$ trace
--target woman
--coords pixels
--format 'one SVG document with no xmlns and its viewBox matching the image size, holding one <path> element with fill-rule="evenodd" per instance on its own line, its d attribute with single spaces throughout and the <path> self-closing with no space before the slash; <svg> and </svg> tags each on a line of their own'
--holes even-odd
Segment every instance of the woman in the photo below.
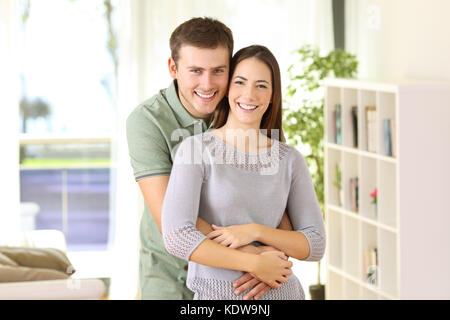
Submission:
<svg viewBox="0 0 450 320">
<path fill-rule="evenodd" d="M 218 107 L 214 128 L 204 133 L 187 138 L 180 144 L 176 154 L 162 209 L 162 230 L 167 252 L 189 261 L 187 287 L 194 292 L 194 299 L 242 299 L 243 294 L 235 297 L 232 283 L 246 271 L 273 288 L 262 297 L 266 299 L 304 299 L 304 293 L 300 283 L 290 270 L 293 263 L 287 260 L 287 256 L 302 260 L 318 261 L 322 258 L 325 246 L 325 234 L 322 216 L 310 175 L 303 158 L 297 150 L 280 141 L 282 100 L 280 74 L 276 59 L 268 49 L 262 46 L 252 46 L 239 50 L 233 57 L 231 63 L 228 102 Z M 280 250 L 257 254 L 239 251 L 235 249 L 256 241 Z M 215 230 L 206 237 L 196 229 L 197 216 L 212 223 Z M 276 229 L 286 209 L 293 227 L 292 231 Z"/>
</svg>

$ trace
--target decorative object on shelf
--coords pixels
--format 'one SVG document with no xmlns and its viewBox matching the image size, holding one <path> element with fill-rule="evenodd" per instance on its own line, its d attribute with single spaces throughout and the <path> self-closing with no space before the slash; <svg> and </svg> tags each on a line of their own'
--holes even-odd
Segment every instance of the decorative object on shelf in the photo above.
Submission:
<svg viewBox="0 0 450 320">
<path fill-rule="evenodd" d="M 315 189 L 322 211 L 324 213 L 324 172 L 323 168 L 324 146 L 324 94 L 321 80 L 333 76 L 340 78 L 355 78 L 357 74 L 358 64 L 356 56 L 339 49 L 334 50 L 322 57 L 319 48 L 309 45 L 304 45 L 297 51 L 300 60 L 292 64 L 288 69 L 289 82 L 287 87 L 283 112 L 283 130 L 288 144 L 295 146 L 302 145 L 310 151 L 303 154 L 311 174 Z M 317 284 L 309 287 L 312 299 L 316 295 L 312 293 L 318 290 L 323 291 L 318 297 L 324 297 L 324 287 L 321 283 L 320 273 L 321 265 L 319 260 Z"/>
<path fill-rule="evenodd" d="M 367 283 L 371 284 L 372 285 L 377 286 L 378 278 L 378 251 L 376 247 L 374 246 L 366 246 L 365 249 L 365 274 Z"/>
<path fill-rule="evenodd" d="M 353 142 L 353 146 L 354 148 L 358 148 L 358 111 L 357 106 L 352 106 L 351 111 L 352 126 Z"/>
<path fill-rule="evenodd" d="M 367 151 L 376 153 L 377 152 L 376 143 L 376 107 L 374 106 L 366 106 L 366 133 Z"/>
<path fill-rule="evenodd" d="M 335 181 L 334 179 L 333 184 L 336 188 L 338 193 L 338 196 L 339 206 L 343 207 L 343 198 L 342 179 L 342 175 L 339 164 L 337 163 L 336 162 L 335 169 Z"/>
<path fill-rule="evenodd" d="M 375 218 L 377 218 L 377 188 L 375 188 L 373 192 L 370 195 L 371 199 L 372 197 L 372 202 L 370 203 L 374 204 L 374 208 Z"/>
<path fill-rule="evenodd" d="M 358 194 L 359 188 L 358 181 L 358 177 L 355 177 L 350 179 L 350 189 L 351 201 L 351 205 L 352 211 L 357 213 L 359 210 Z"/>
</svg>

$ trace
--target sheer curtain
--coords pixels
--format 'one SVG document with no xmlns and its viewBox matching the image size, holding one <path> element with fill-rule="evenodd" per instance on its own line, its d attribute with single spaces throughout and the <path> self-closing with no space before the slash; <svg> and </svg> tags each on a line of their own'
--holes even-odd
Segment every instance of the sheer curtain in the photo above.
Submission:
<svg viewBox="0 0 450 320">
<path fill-rule="evenodd" d="M 0 235 L 3 236 L 8 233 L 13 233 L 19 231 L 20 214 L 19 179 L 19 101 L 19 79 L 17 75 L 15 56 L 15 51 L 16 47 L 14 34 L 18 26 L 16 17 L 17 7 L 17 1 L 11 0 L 0 0 L 0 107 L 1 111 L 0 122 L 0 142 L 2 154 L 0 158 L 0 193 L 1 197 L 0 218 Z"/>
<path fill-rule="evenodd" d="M 138 103 L 153 95 L 159 90 L 168 86 L 171 80 L 168 73 L 167 62 L 170 55 L 169 38 L 176 26 L 192 17 L 207 16 L 219 19 L 232 29 L 235 41 L 235 51 L 250 44 L 261 44 L 267 46 L 278 59 L 283 77 L 289 65 L 295 62 L 292 55 L 293 51 L 307 43 L 320 45 L 323 50 L 330 50 L 333 45 L 331 0 L 249 0 L 245 1 L 233 0 L 212 1 L 204 0 L 155 0 L 149 1 L 129 0 L 119 0 L 121 14 L 120 25 L 120 53 L 118 121 L 119 132 L 116 141 L 117 185 L 116 192 L 115 253 L 113 278 L 111 284 L 111 298 L 135 298 L 138 287 L 139 222 L 142 211 L 142 198 L 133 177 L 128 158 L 125 134 L 125 121 L 127 116 Z M 313 275 L 311 282 L 315 280 L 316 264 L 310 264 Z M 309 282 L 302 279 L 306 292 Z"/>
</svg>

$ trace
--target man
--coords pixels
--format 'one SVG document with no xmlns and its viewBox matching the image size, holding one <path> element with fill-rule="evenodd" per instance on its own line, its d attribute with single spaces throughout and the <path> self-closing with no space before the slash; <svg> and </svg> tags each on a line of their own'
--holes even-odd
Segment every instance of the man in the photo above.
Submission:
<svg viewBox="0 0 450 320">
<path fill-rule="evenodd" d="M 167 299 L 174 300 L 183 299 L 188 300 L 193 298 L 193 294 L 186 286 L 187 269 L 188 263 L 166 252 L 161 234 L 161 210 L 172 166 L 172 158 L 175 154 L 176 147 L 184 137 L 206 131 L 212 125 L 214 109 L 224 97 L 228 88 L 229 67 L 233 49 L 233 38 L 231 30 L 221 22 L 210 18 L 194 18 L 185 22 L 176 28 L 170 38 L 171 56 L 168 61 L 169 73 L 174 80 L 170 86 L 136 107 L 127 119 L 127 135 L 130 158 L 135 178 L 138 183 L 146 204 L 140 226 L 141 251 L 140 256 L 140 282 L 142 299 Z M 271 288 L 247 274 L 237 281 L 238 293 L 255 286 L 248 297 L 260 296 Z M 212 231 L 210 224 L 199 218 L 197 222 L 197 228 L 206 235 Z M 240 250 L 262 250 L 250 245 Z"/>
</svg>

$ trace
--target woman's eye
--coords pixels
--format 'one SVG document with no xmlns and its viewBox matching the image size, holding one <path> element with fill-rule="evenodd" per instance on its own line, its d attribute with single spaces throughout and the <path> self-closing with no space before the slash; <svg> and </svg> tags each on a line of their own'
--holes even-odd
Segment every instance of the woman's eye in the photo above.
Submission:
<svg viewBox="0 0 450 320">
<path fill-rule="evenodd" d="M 260 84 L 262 85 L 257 85 L 258 89 L 259 88 L 267 89 L 267 87 L 268 86 L 264 85 Z"/>
<path fill-rule="evenodd" d="M 243 81 L 238 80 L 234 82 L 234 83 L 238 85 L 242 85 L 243 83 Z"/>
</svg>

